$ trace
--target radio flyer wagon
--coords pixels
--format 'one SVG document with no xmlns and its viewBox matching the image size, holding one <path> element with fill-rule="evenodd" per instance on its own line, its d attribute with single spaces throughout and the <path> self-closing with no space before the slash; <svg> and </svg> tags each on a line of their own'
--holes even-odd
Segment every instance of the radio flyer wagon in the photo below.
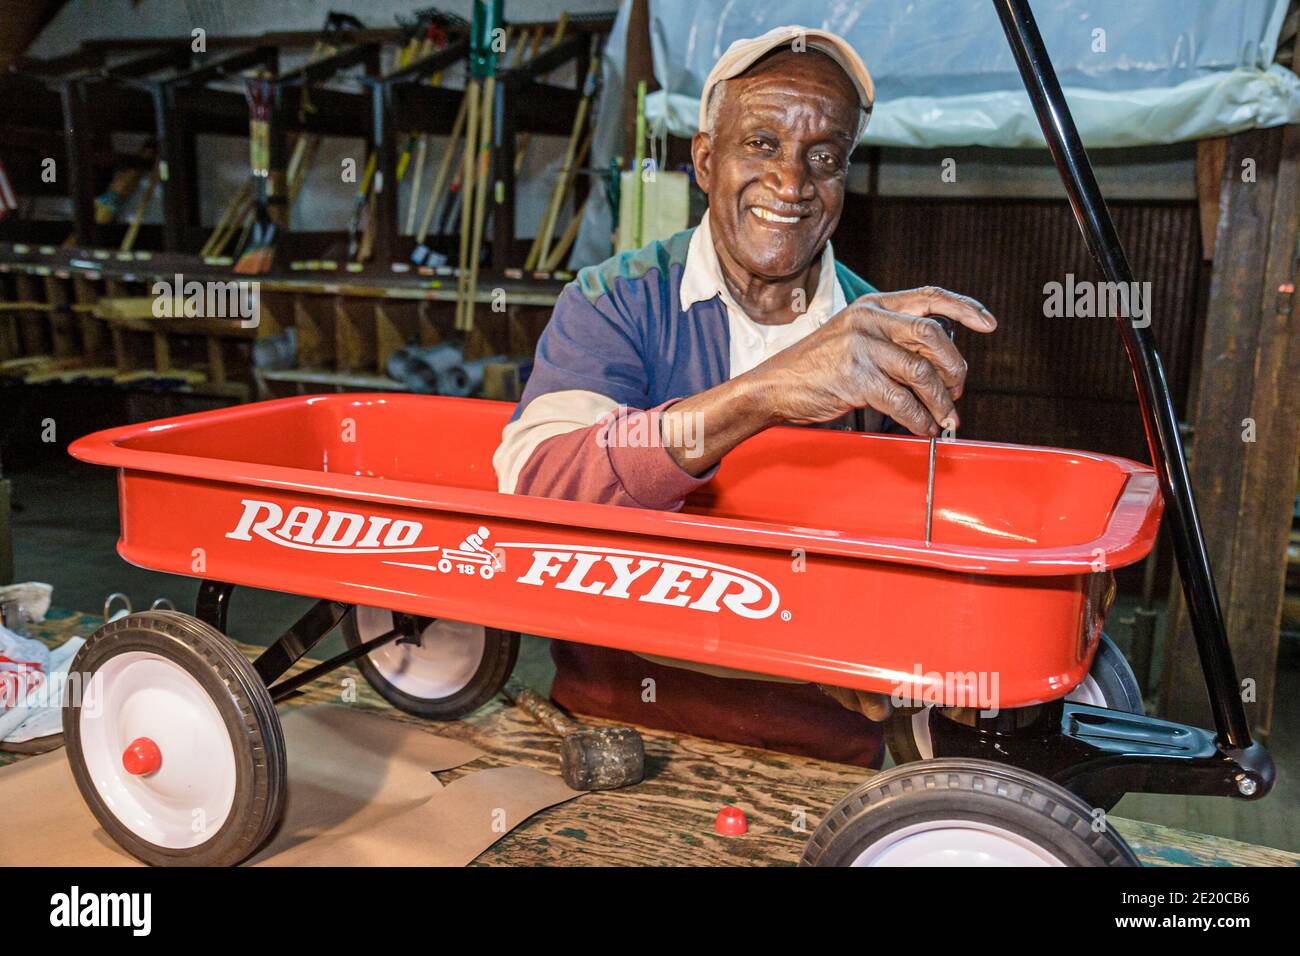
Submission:
<svg viewBox="0 0 1300 956">
<path fill-rule="evenodd" d="M 83 683 L 64 708 L 64 733 L 75 780 L 96 818 L 123 847 L 148 863 L 234 864 L 256 851 L 277 824 L 285 796 L 285 747 L 275 702 L 350 660 L 395 707 L 433 719 L 453 719 L 483 705 L 505 684 L 523 632 L 889 695 L 904 702 L 887 729 L 898 767 L 870 779 L 834 806 L 811 837 L 803 861 L 814 864 L 966 863 L 1134 866 L 1134 855 L 1100 815 L 1128 791 L 1263 797 L 1274 780 L 1269 754 L 1250 738 L 1188 482 L 1172 408 L 1149 333 L 1121 319 L 1156 467 L 1086 452 L 960 441 L 939 444 L 931 546 L 924 544 L 928 444 L 924 439 L 778 427 L 745 442 L 680 514 L 499 494 L 490 459 L 511 409 L 503 403 L 406 395 L 328 395 L 277 400 L 112 429 L 74 442 L 73 456 L 119 469 L 122 557 L 142 567 L 203 578 L 195 615 L 148 611 L 105 624 L 84 646 L 71 669 Z M 1152 548 L 1164 503 L 1215 714 L 1214 732 L 1148 717 L 1126 662 L 1101 631 L 1116 568 L 1142 559 Z M 1115 282 L 1131 278 L 1025 3 L 999 0 L 998 9 L 1093 250 Z M 233 588 L 242 584 L 319 598 L 307 614 L 250 664 L 223 635 Z M 292 678 L 285 673 L 340 623 L 349 650 Z"/>
</svg>

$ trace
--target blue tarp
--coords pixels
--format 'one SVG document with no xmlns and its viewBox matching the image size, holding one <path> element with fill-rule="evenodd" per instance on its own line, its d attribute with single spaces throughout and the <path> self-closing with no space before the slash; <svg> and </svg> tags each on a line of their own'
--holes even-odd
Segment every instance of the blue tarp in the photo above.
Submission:
<svg viewBox="0 0 1300 956">
<path fill-rule="evenodd" d="M 713 63 L 732 41 L 791 23 L 835 31 L 855 45 L 874 77 L 877 99 L 864 141 L 876 145 L 934 148 L 978 145 L 1009 148 L 1042 146 L 1043 140 L 991 1 L 981 0 L 650 0 L 650 23 L 655 75 L 662 88 L 646 100 L 651 124 L 682 137 L 696 132 L 699 90 Z M 1173 143 L 1300 121 L 1300 77 L 1273 62 L 1287 0 L 1040 0 L 1032 8 L 1085 145 L 1094 148 Z M 593 161 L 601 166 L 622 149 L 621 89 L 629 3 L 624 3 L 605 51 L 605 87 L 593 150 Z M 589 203 L 575 262 L 596 261 L 608 253 L 609 212 L 602 202 Z"/>
</svg>

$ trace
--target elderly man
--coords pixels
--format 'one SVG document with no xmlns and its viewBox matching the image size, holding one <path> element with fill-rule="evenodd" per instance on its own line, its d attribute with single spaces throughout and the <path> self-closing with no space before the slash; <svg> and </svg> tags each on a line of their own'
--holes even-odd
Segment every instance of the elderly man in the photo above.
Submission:
<svg viewBox="0 0 1300 956">
<path fill-rule="evenodd" d="M 983 333 L 995 329 L 995 318 L 974 300 L 932 288 L 881 294 L 834 259 L 830 241 L 842 209 L 849 158 L 870 114 L 874 87 L 862 60 L 842 38 L 822 31 L 786 26 L 731 45 L 706 79 L 692 153 L 698 183 L 710 202 L 700 226 L 583 270 L 563 291 L 538 346 L 534 370 L 493 461 L 502 491 L 644 508 L 678 510 L 689 493 L 710 480 L 726 453 L 757 432 L 779 423 L 834 423 L 866 430 L 889 430 L 900 425 L 921 436 L 958 424 L 954 401 L 962 392 L 967 366 L 935 316 Z M 553 642 L 555 701 L 573 710 L 675 731 L 868 766 L 878 766 L 882 753 L 879 719 L 889 708 L 879 698 L 851 691 L 776 680 L 590 646 Z M 646 434 L 646 428 L 699 440 L 627 443 L 616 436 Z"/>
</svg>

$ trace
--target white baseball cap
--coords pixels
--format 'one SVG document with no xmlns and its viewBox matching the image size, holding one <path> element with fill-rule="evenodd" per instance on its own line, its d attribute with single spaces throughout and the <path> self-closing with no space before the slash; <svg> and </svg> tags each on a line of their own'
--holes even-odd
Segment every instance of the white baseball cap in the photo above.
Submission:
<svg viewBox="0 0 1300 956">
<path fill-rule="evenodd" d="M 863 109 L 869 118 L 874 100 L 874 85 L 870 74 L 861 58 L 849 43 L 839 36 L 828 31 L 793 25 L 777 27 L 758 37 L 735 40 L 714 65 L 705 82 L 700 96 L 699 129 L 706 130 L 709 100 L 717 83 L 738 76 L 769 52 L 779 47 L 788 46 L 796 50 L 803 48 L 815 49 L 829 56 L 845 71 L 857 90 Z"/>
</svg>

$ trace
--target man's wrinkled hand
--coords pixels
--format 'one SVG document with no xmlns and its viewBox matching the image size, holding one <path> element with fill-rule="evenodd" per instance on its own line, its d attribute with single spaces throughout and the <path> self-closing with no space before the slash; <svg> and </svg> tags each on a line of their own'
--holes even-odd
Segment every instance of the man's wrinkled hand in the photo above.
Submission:
<svg viewBox="0 0 1300 956">
<path fill-rule="evenodd" d="M 936 317 L 942 317 L 980 333 L 992 332 L 998 324 L 990 312 L 976 300 L 931 286 L 919 289 L 862 296 L 809 335 L 755 368 L 776 417 L 787 422 L 820 422 L 833 420 L 857 408 L 872 407 L 920 435 L 931 435 L 960 424 L 954 402 L 962 394 L 968 365 Z"/>
<path fill-rule="evenodd" d="M 883 722 L 893 713 L 893 704 L 887 695 L 879 694 L 822 684 L 818 684 L 818 689 L 844 707 L 860 714 L 876 722 Z"/>
</svg>

